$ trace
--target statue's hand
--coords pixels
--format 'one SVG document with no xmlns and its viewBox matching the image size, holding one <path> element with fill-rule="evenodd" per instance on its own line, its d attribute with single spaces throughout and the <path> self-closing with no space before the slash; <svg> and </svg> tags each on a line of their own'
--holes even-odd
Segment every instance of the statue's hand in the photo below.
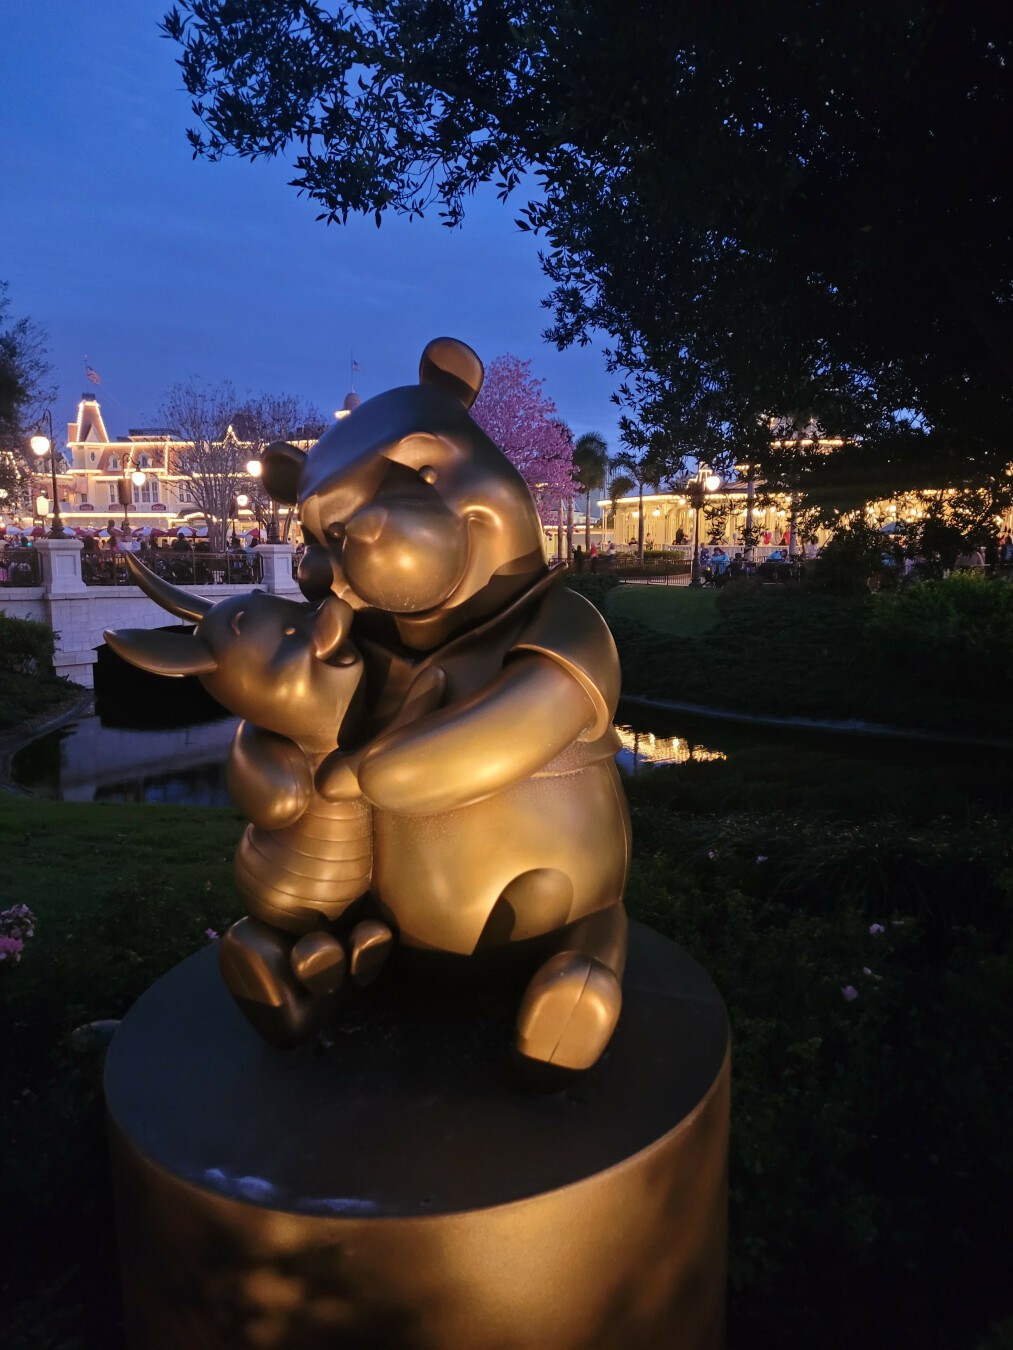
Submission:
<svg viewBox="0 0 1013 1350">
<path fill-rule="evenodd" d="M 331 802 L 354 799 L 361 796 L 358 781 L 358 768 L 366 747 L 362 747 L 355 751 L 347 752 L 338 749 L 330 753 L 318 767 L 315 780 L 317 790 L 324 799 Z"/>
<path fill-rule="evenodd" d="M 446 676 L 440 667 L 429 667 L 420 674 L 410 687 L 404 701 L 397 713 L 376 740 L 353 751 L 335 750 L 326 757 L 317 770 L 316 785 L 318 792 L 328 801 L 348 800 L 361 796 L 358 775 L 363 756 L 381 740 L 393 732 L 411 724 L 433 711 L 439 706 L 445 692 Z"/>
</svg>

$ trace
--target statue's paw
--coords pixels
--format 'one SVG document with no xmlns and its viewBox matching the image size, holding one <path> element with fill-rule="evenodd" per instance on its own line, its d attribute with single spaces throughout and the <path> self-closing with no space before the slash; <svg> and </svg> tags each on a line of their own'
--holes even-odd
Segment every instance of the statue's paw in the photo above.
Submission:
<svg viewBox="0 0 1013 1350">
<path fill-rule="evenodd" d="M 622 1002 L 621 986 L 616 974 L 598 959 L 580 953 L 564 951 L 555 955 L 538 970 L 527 987 L 518 1013 L 516 1047 L 520 1054 L 532 1060 L 574 1070 L 589 1069 L 602 1054 L 617 1024 Z"/>
<path fill-rule="evenodd" d="M 296 942 L 293 936 L 251 917 L 246 917 L 231 926 L 218 943 L 219 965 L 223 980 L 245 1017 L 268 1042 L 280 1048 L 289 1048 L 308 1040 L 334 1010 L 336 1000 L 333 995 L 314 992 L 300 983 L 293 970 L 292 955 Z"/>
<path fill-rule="evenodd" d="M 391 952 L 393 941 L 392 930 L 380 920 L 366 919 L 356 924 L 349 937 L 349 971 L 353 982 L 360 986 L 368 985 L 377 977 Z"/>
<path fill-rule="evenodd" d="M 300 984 L 312 993 L 321 996 L 336 995 L 345 982 L 347 963 L 345 949 L 341 942 L 330 933 L 319 930 L 304 935 L 295 942 L 290 953 L 291 969 Z"/>
<path fill-rule="evenodd" d="M 299 938 L 292 949 L 291 958 L 292 969 L 300 983 L 316 995 L 335 995 L 344 983 L 347 975 L 356 986 L 367 986 L 378 976 L 390 953 L 393 942 L 392 930 L 383 921 L 367 919 L 356 923 L 343 943 L 330 932 L 316 931 Z"/>
</svg>

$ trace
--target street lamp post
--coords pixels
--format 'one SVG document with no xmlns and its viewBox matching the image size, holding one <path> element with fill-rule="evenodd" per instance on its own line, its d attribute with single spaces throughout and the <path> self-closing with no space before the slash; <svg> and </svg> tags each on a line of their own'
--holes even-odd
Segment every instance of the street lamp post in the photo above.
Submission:
<svg viewBox="0 0 1013 1350">
<path fill-rule="evenodd" d="M 279 543 L 279 529 L 275 501 L 271 497 L 271 514 L 267 524 L 267 542 L 271 544 Z M 260 481 L 262 477 L 263 467 L 260 459 L 251 459 L 246 466 L 247 472 L 255 481 L 258 505 L 261 499 Z"/>
<path fill-rule="evenodd" d="M 143 486 L 146 481 L 146 474 L 141 470 L 135 467 L 131 470 L 134 463 L 132 450 L 125 457 L 122 468 L 121 487 L 121 493 L 123 512 L 123 527 L 124 533 L 129 533 L 129 505 L 131 497 L 131 484 L 139 488 Z"/>
<path fill-rule="evenodd" d="M 232 535 L 234 539 L 238 536 L 237 526 L 239 513 L 249 505 L 249 496 L 245 493 L 240 493 L 234 499 L 234 510 Z"/>
<path fill-rule="evenodd" d="M 47 409 L 43 412 L 41 420 L 48 428 L 48 435 L 38 434 L 31 437 L 30 444 L 33 453 L 40 459 L 48 454 L 50 458 L 53 511 L 53 521 L 48 537 L 59 539 L 66 537 L 60 513 L 55 463 L 55 447 L 51 411 Z"/>
<path fill-rule="evenodd" d="M 694 531 L 694 540 L 690 586 L 699 589 L 702 585 L 699 561 L 699 543 L 700 515 L 706 501 L 707 495 L 717 491 L 722 482 L 720 475 L 708 474 L 705 478 L 696 480 L 690 485 L 689 498 L 695 510 Z"/>
</svg>

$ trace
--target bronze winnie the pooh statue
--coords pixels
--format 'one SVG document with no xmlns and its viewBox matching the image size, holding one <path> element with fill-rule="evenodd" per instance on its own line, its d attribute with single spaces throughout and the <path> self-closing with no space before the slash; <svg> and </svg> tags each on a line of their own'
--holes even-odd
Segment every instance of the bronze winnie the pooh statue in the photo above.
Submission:
<svg viewBox="0 0 1013 1350">
<path fill-rule="evenodd" d="M 552 935 L 555 950 L 533 973 L 517 1013 L 516 1048 L 531 1059 L 582 1069 L 594 1063 L 607 1043 L 619 1015 L 627 922 L 622 903 L 631 852 L 628 813 L 614 758 L 619 742 L 611 724 L 621 686 L 614 641 L 596 608 L 564 586 L 565 569 L 545 564 L 539 516 L 522 477 L 467 413 L 483 384 L 483 364 L 462 342 L 441 337 L 422 353 L 419 385 L 394 389 L 363 403 L 303 455 L 292 447 L 272 446 L 265 454 L 264 482 L 275 499 L 297 506 L 308 545 L 299 581 L 312 601 L 334 593 L 355 610 L 352 633 L 365 661 L 368 740 L 350 756 L 337 749 L 318 769 L 317 785 L 328 801 L 362 793 L 374 808 L 373 896 L 403 945 L 466 955 Z M 387 725 L 411 695 L 421 708 L 437 693 L 440 707 L 390 731 Z"/>
<path fill-rule="evenodd" d="M 316 812 L 369 809 L 373 850 L 368 892 L 383 923 L 357 924 L 347 939 L 321 903 L 307 905 L 297 886 L 266 898 L 244 887 L 251 913 L 222 940 L 225 978 L 255 1025 L 277 1024 L 276 1043 L 292 1043 L 307 1034 L 336 988 L 349 946 L 349 966 L 371 976 L 387 946 L 386 923 L 402 947 L 463 958 L 530 952 L 532 968 L 516 1017 L 516 1049 L 530 1060 L 571 1069 L 589 1068 L 603 1053 L 619 1017 L 627 928 L 623 899 L 630 856 L 629 818 L 614 758 L 620 742 L 611 726 L 621 682 L 615 645 L 597 609 L 564 586 L 565 568 L 545 564 L 539 515 L 522 477 L 468 414 L 484 378 L 480 360 L 464 343 L 441 337 L 423 352 L 419 384 L 389 391 L 363 403 L 305 452 L 279 442 L 263 455 L 263 483 L 275 501 L 297 506 L 308 547 L 300 567 L 300 588 L 314 606 L 340 602 L 351 611 L 351 640 L 310 652 L 314 661 L 363 660 L 364 679 L 353 706 L 312 729 L 313 788 L 299 787 Z M 270 797 L 290 798 L 278 745 L 258 731 L 301 739 L 280 720 L 254 720 L 242 743 L 239 803 L 254 822 L 273 820 Z M 248 716 L 227 689 L 220 701 Z"/>
</svg>

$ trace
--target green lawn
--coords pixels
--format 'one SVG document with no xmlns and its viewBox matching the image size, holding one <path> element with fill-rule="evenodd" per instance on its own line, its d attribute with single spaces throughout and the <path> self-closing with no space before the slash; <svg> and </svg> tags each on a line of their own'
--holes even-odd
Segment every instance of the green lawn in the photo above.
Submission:
<svg viewBox="0 0 1013 1350">
<path fill-rule="evenodd" d="M 3 904 L 28 903 L 37 918 L 37 929 L 20 964 L 0 967 L 5 1034 L 0 1040 L 4 1108 L 0 1115 L 0 1150 L 5 1161 L 4 1229 L 13 1236 L 0 1280 L 2 1343 L 13 1350 L 76 1350 L 83 1346 L 116 1350 L 118 1301 L 101 1095 L 101 1056 L 75 1050 L 68 1037 L 75 1027 L 97 1019 L 118 1018 L 159 975 L 208 941 L 204 929 L 220 930 L 238 914 L 231 879 L 231 855 L 243 825 L 233 812 L 182 808 L 69 804 L 0 795 L 0 837 L 4 842 Z"/>
<path fill-rule="evenodd" d="M 1010 793 L 975 764 L 884 769 L 880 760 L 795 747 L 768 756 L 754 747 L 718 761 L 658 771 L 629 784 L 635 847 L 628 899 L 631 912 L 686 946 L 712 973 L 728 1002 L 735 1048 L 732 1158 L 730 1346 L 766 1350 L 853 1345 L 882 1350 L 901 1344 L 984 1350 L 988 1325 L 1009 1309 L 997 1234 L 1012 1203 L 1007 1052 L 1013 982 Z M 6 1034 L 1 1039 L 5 1227 L 18 1235 L 0 1276 L 7 1346 L 118 1349 L 118 1300 L 101 1100 L 101 1056 L 74 1048 L 69 1033 L 91 1019 L 119 1017 L 154 979 L 225 927 L 238 911 L 229 873 L 242 822 L 231 810 L 47 803 L 0 796 L 6 896 L 35 910 L 39 929 L 20 965 L 0 967 Z"/>
<path fill-rule="evenodd" d="M 641 624 L 659 634 L 677 638 L 692 637 L 706 632 L 718 622 L 718 615 L 715 603 L 717 592 L 712 588 L 692 588 L 681 586 L 666 586 L 623 584 L 609 592 L 606 604 L 609 617 Z"/>
</svg>

